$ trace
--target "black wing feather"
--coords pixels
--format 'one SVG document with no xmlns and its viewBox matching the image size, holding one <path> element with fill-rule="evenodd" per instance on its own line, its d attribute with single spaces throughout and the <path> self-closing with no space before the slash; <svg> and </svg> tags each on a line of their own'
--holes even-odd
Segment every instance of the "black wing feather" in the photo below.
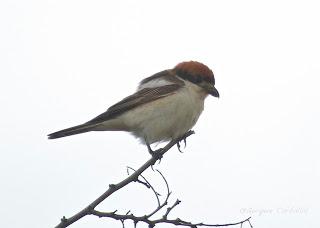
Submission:
<svg viewBox="0 0 320 228">
<path fill-rule="evenodd" d="M 93 119 L 87 122 L 91 124 L 106 121 L 115 117 L 125 112 L 143 104 L 165 97 L 175 92 L 182 87 L 182 85 L 176 84 L 170 84 L 165 86 L 150 88 L 146 88 L 142 89 L 131 95 L 125 98 L 119 102 L 112 106 L 105 112 L 99 115 Z"/>
</svg>

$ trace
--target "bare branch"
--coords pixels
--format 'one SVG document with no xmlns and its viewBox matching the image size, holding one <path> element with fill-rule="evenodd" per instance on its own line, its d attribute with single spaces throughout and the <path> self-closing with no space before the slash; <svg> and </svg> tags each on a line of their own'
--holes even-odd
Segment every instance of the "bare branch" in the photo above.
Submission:
<svg viewBox="0 0 320 228">
<path fill-rule="evenodd" d="M 171 194 L 167 180 L 165 178 L 162 173 L 158 170 L 156 170 L 161 176 L 165 182 L 167 189 L 167 194 L 165 199 L 163 203 L 158 206 L 155 210 L 148 215 L 145 216 L 148 218 L 149 218 L 160 210 L 166 205 L 168 204 L 168 200 Z"/>
<path fill-rule="evenodd" d="M 152 227 L 153 227 L 157 224 L 163 223 L 176 225 L 179 226 L 185 226 L 193 228 L 196 227 L 200 226 L 209 227 L 223 227 L 241 225 L 247 222 L 252 227 L 251 223 L 250 221 L 251 217 L 248 217 L 248 218 L 238 222 L 233 223 L 219 224 L 196 223 L 189 222 L 181 219 L 180 218 L 172 219 L 163 218 L 155 220 L 151 220 L 146 216 L 134 216 L 133 214 L 123 215 L 106 212 L 102 212 L 94 210 L 93 209 L 92 214 L 93 215 L 100 217 L 106 217 L 121 221 L 128 220 L 132 220 L 134 223 L 143 222 L 147 224 Z M 172 208 L 179 204 L 175 203 L 172 207 Z"/>
<path fill-rule="evenodd" d="M 157 191 L 156 192 L 154 188 L 146 178 L 141 174 L 140 176 L 143 178 L 144 182 L 139 180 L 139 179 L 135 181 L 143 185 L 152 190 L 155 195 L 155 196 L 157 200 L 158 206 L 160 206 L 160 201 L 159 197 L 160 195 Z M 136 170 L 130 167 L 126 167 L 129 169 L 133 170 L 135 172 Z"/>
<path fill-rule="evenodd" d="M 95 207 L 116 191 L 122 188 L 128 184 L 136 180 L 141 174 L 143 172 L 148 168 L 153 165 L 154 165 L 157 160 L 160 160 L 165 153 L 178 142 L 188 137 L 193 134 L 194 134 L 194 131 L 188 131 L 184 136 L 178 139 L 170 141 L 165 147 L 158 150 L 153 154 L 153 156 L 131 175 L 122 181 L 117 184 L 110 184 L 108 190 L 105 192 L 94 201 L 88 205 L 88 206 L 69 218 L 62 217 L 61 222 L 54 228 L 64 228 L 79 220 L 80 219 L 85 216 L 91 214 Z"/>
<path fill-rule="evenodd" d="M 168 207 L 166 212 L 163 216 L 164 219 L 167 219 L 167 217 L 171 211 L 173 208 L 174 210 L 174 206 L 175 208 L 179 203 L 180 205 L 181 201 L 177 199 L 174 204 L 170 207 Z"/>
<path fill-rule="evenodd" d="M 182 137 L 176 140 L 173 140 L 167 144 L 164 148 L 159 149 L 153 153 L 151 158 L 138 169 L 136 170 L 130 167 L 127 167 L 127 171 L 129 176 L 117 184 L 110 184 L 108 190 L 85 208 L 80 211 L 76 214 L 69 218 L 63 217 L 60 223 L 54 228 L 65 228 L 87 215 L 92 215 L 100 217 L 105 217 L 120 221 L 123 228 L 125 228 L 125 220 L 131 220 L 136 228 L 138 223 L 141 222 L 148 224 L 148 228 L 153 228 L 157 224 L 165 223 L 180 226 L 184 226 L 192 228 L 196 228 L 200 226 L 215 227 L 222 227 L 239 225 L 242 227 L 243 224 L 247 222 L 253 228 L 253 227 L 250 221 L 251 217 L 248 218 L 239 222 L 222 224 L 193 223 L 179 218 L 173 219 L 167 219 L 170 213 L 181 201 L 177 199 L 173 205 L 168 207 L 160 219 L 149 219 L 167 205 L 171 193 L 168 182 L 162 173 L 158 170 L 156 170 L 162 178 L 166 186 L 167 192 L 164 200 L 161 203 L 160 195 L 150 183 L 142 174 L 147 169 L 151 167 L 153 171 L 153 166 L 158 160 L 160 161 L 164 154 L 172 147 L 177 144 L 179 151 L 180 147 L 179 141 L 186 140 L 186 138 L 195 133 L 193 131 L 189 131 Z M 152 190 L 157 200 L 157 207 L 149 214 L 142 216 L 136 216 L 132 214 L 130 210 L 123 214 L 117 214 L 117 210 L 110 212 L 102 212 L 95 210 L 96 206 L 98 205 L 112 194 L 132 182 L 136 182 L 143 185 Z M 135 171 L 131 174 L 130 174 L 129 170 Z M 142 180 L 138 178 L 142 178 Z"/>
</svg>

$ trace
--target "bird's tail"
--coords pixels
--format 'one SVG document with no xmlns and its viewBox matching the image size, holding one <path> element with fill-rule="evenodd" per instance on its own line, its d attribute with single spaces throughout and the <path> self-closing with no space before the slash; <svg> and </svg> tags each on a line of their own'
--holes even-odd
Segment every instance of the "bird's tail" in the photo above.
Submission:
<svg viewBox="0 0 320 228">
<path fill-rule="evenodd" d="M 79 134 L 87 132 L 93 130 L 96 125 L 97 127 L 97 124 L 84 123 L 84 124 L 79 125 L 65 129 L 52 133 L 48 135 L 48 139 L 54 139 L 69 136 L 77 134 Z"/>
</svg>

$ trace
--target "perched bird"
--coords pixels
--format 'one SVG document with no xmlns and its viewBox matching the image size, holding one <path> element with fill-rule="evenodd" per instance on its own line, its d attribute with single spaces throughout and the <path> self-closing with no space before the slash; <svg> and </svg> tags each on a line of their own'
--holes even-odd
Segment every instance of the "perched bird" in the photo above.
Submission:
<svg viewBox="0 0 320 228">
<path fill-rule="evenodd" d="M 172 69 L 165 70 L 155 74 L 142 80 L 135 93 L 125 98 L 112 106 L 105 112 L 85 123 L 49 134 L 47 138 L 52 139 L 93 131 L 125 131 L 130 132 L 148 146 L 150 152 L 150 144 L 163 141 L 175 140 L 181 137 L 195 125 L 204 107 L 204 101 L 208 94 L 219 98 L 218 90 L 214 87 L 215 81 L 213 72 L 205 65 L 199 62 L 193 61 L 179 63 Z"/>
</svg>

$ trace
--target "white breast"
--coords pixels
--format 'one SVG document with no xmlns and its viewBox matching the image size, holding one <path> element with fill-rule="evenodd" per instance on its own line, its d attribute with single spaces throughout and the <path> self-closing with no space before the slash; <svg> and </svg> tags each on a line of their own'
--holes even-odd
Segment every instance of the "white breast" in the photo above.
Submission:
<svg viewBox="0 0 320 228">
<path fill-rule="evenodd" d="M 119 118 L 128 128 L 130 132 L 131 132 L 143 142 L 147 139 L 149 143 L 171 140 L 180 137 L 193 127 L 202 112 L 206 95 L 201 89 L 201 88 L 185 80 L 185 86 L 174 94 L 154 101 L 141 106 L 134 109 L 129 112 L 123 114 Z"/>
</svg>

